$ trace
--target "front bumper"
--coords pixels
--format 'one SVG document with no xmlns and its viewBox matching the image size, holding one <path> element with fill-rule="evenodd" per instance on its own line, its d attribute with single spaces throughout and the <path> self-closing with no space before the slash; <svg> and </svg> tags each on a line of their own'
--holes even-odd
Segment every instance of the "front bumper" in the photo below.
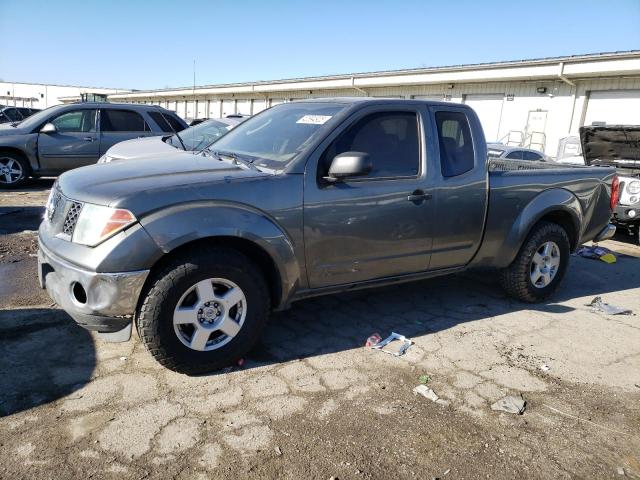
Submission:
<svg viewBox="0 0 640 480">
<path fill-rule="evenodd" d="M 38 273 L 40 286 L 46 289 L 50 297 L 74 319 L 81 327 L 100 332 L 117 332 L 130 325 L 138 299 L 150 270 L 116 273 L 98 273 L 80 268 L 56 256 L 39 242 L 38 261 Z"/>
<path fill-rule="evenodd" d="M 626 224 L 633 223 L 640 223 L 640 203 L 636 203 L 631 205 L 622 205 L 618 204 L 615 209 L 614 214 L 614 221 L 617 223 Z"/>
</svg>

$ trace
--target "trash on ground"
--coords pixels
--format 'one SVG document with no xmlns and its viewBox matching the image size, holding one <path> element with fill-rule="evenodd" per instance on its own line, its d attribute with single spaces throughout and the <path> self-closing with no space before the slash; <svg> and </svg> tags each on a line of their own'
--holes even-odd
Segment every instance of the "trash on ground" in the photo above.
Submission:
<svg viewBox="0 0 640 480">
<path fill-rule="evenodd" d="M 275 452 L 277 456 L 281 456 L 282 455 L 282 451 L 280 447 L 278 446 L 275 447 Z"/>
<path fill-rule="evenodd" d="M 392 332 L 390 336 L 372 346 L 371 348 L 376 349 L 389 354 L 396 356 L 400 356 L 404 354 L 407 350 L 413 343 L 413 342 L 402 335 Z"/>
<path fill-rule="evenodd" d="M 550 370 L 551 368 L 546 364 L 544 364 L 540 366 L 540 369 L 546 372 Z"/>
<path fill-rule="evenodd" d="M 623 476 L 625 476 L 625 472 L 623 467 L 618 467 L 617 470 L 618 475 Z"/>
<path fill-rule="evenodd" d="M 627 309 L 606 303 L 601 299 L 603 297 L 597 296 L 588 304 L 593 312 L 601 312 L 610 315 L 633 315 L 633 310 Z"/>
<path fill-rule="evenodd" d="M 419 378 L 419 382 L 424 385 L 426 385 L 430 380 L 430 376 L 425 374 L 426 375 L 421 375 Z"/>
<path fill-rule="evenodd" d="M 127 357 L 125 356 L 121 356 L 120 359 L 122 361 L 126 361 L 127 359 Z"/>
<path fill-rule="evenodd" d="M 439 399 L 438 395 L 430 388 L 423 384 L 421 384 L 414 388 L 413 391 L 415 395 L 420 395 L 436 403 Z"/>
<path fill-rule="evenodd" d="M 526 401 L 521 397 L 511 396 L 507 396 L 497 401 L 491 405 L 491 409 L 495 411 L 503 411 L 508 413 L 517 414 L 519 415 L 524 413 L 526 405 Z"/>
<path fill-rule="evenodd" d="M 382 339 L 380 335 L 381 334 L 375 333 L 368 337 L 365 343 L 366 348 L 367 347 L 373 347 L 373 346 L 378 344 Z"/>
<path fill-rule="evenodd" d="M 584 246 L 580 248 L 576 251 L 576 254 L 585 258 L 598 259 L 606 263 L 615 263 L 617 259 L 616 255 L 610 249 L 596 245 L 591 246 Z"/>
</svg>

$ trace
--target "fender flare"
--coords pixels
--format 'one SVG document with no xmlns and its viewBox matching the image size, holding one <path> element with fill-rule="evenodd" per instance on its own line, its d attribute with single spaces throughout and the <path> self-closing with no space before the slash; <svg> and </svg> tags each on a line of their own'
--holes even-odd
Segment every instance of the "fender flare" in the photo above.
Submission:
<svg viewBox="0 0 640 480">
<path fill-rule="evenodd" d="M 575 244 L 581 236 L 581 230 L 583 223 L 583 212 L 579 201 L 573 193 L 563 188 L 553 188 L 544 191 L 535 196 L 521 211 L 514 221 L 512 226 L 506 237 L 500 250 L 502 253 L 496 259 L 496 267 L 507 267 L 515 258 L 532 228 L 542 219 L 546 216 L 554 214 L 559 214 L 569 218 L 574 229 L 575 237 L 571 249 L 575 248 Z"/>
<path fill-rule="evenodd" d="M 156 243 L 164 255 L 168 254 L 177 248 L 194 241 L 217 237 L 238 238 L 249 241 L 263 250 L 271 259 L 277 271 L 280 282 L 280 298 L 275 300 L 278 307 L 284 305 L 300 283 L 301 269 L 296 256 L 294 244 L 288 234 L 275 220 L 264 212 L 247 205 L 221 201 L 196 201 L 171 206 L 142 217 L 139 222 Z"/>
</svg>

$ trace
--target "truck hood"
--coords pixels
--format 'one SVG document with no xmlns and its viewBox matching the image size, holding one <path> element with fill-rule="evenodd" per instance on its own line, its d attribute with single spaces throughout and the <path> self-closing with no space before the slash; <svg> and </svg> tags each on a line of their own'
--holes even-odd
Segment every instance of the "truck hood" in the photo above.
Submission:
<svg viewBox="0 0 640 480">
<path fill-rule="evenodd" d="M 640 126 L 622 125 L 620 126 L 586 126 L 580 128 L 580 137 L 584 159 L 587 165 L 603 165 L 629 169 L 640 169 Z"/>
<path fill-rule="evenodd" d="M 156 136 L 129 140 L 118 143 L 110 148 L 106 153 L 109 157 L 113 157 L 112 161 L 114 160 L 129 159 L 163 153 L 171 155 L 173 153 L 179 152 L 179 150 L 162 140 L 168 137 L 166 136 Z M 191 153 L 182 151 L 182 153 Z"/>
<path fill-rule="evenodd" d="M 230 163 L 199 155 L 178 154 L 172 155 L 160 154 L 142 157 L 133 161 L 125 161 L 91 165 L 69 171 L 61 175 L 58 180 L 59 188 L 65 196 L 74 200 L 102 205 L 123 206 L 136 205 L 135 199 L 164 191 L 183 191 L 185 201 L 196 200 L 203 185 L 207 187 L 212 184 L 269 175 L 256 170 L 250 170 Z"/>
</svg>

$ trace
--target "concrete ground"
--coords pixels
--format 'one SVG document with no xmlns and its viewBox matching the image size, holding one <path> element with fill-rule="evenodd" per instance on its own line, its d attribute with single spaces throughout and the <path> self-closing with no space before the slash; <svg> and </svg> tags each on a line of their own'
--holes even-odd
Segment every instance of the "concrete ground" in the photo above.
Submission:
<svg viewBox="0 0 640 480">
<path fill-rule="evenodd" d="M 50 182 L 41 181 L 24 190 L 0 195 L 0 478 L 173 478 L 177 479 L 238 478 L 640 478 L 640 321 L 638 316 L 611 316 L 592 312 L 586 305 L 595 296 L 640 313 L 640 248 L 625 236 L 605 244 L 620 255 L 615 265 L 574 257 L 562 288 L 550 303 L 528 306 L 505 297 L 490 273 L 476 273 L 299 302 L 289 311 L 275 314 L 261 343 L 241 367 L 200 377 L 183 376 L 159 367 L 137 340 L 121 344 L 105 344 L 78 327 L 38 289 L 36 282 L 34 234 Z M 402 358 L 362 347 L 367 337 L 375 332 L 385 336 L 393 331 L 409 336 L 415 343 Z M 524 396 L 528 404 L 523 416 L 492 411 L 489 405 L 507 394 Z M 445 402 L 436 403 L 411 393 L 422 375 L 429 375 L 428 384 Z"/>
</svg>

